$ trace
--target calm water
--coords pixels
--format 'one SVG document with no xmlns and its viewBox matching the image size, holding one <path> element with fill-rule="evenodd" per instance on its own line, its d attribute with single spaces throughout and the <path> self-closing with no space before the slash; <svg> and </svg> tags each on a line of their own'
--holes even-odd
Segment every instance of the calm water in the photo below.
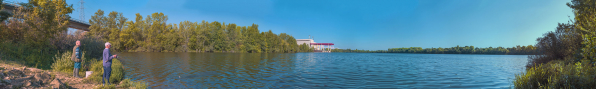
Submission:
<svg viewBox="0 0 596 89">
<path fill-rule="evenodd" d="M 257 88 L 506 88 L 510 87 L 515 74 L 522 72 L 527 61 L 527 55 L 474 55 L 452 54 L 410 54 L 388 53 L 301 53 L 267 54 L 232 53 L 120 53 L 121 59 L 125 66 L 127 77 L 136 80 L 144 80 L 148 82 L 152 88 L 236 88 L 240 87 Z"/>
</svg>

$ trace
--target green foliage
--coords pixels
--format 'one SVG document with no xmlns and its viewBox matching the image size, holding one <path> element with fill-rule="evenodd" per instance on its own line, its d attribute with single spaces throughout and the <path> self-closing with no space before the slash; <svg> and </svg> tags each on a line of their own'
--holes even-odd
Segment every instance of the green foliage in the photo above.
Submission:
<svg viewBox="0 0 596 89">
<path fill-rule="evenodd" d="M 144 52 L 185 52 L 189 51 L 200 52 L 240 52 L 259 53 L 263 52 L 270 53 L 276 53 L 283 52 L 287 53 L 292 52 L 307 52 L 313 50 L 300 50 L 296 42 L 295 38 L 285 33 L 275 34 L 270 31 L 261 33 L 258 29 L 258 25 L 254 24 L 251 26 L 238 26 L 233 23 L 228 23 L 228 24 L 216 21 L 210 22 L 205 21 L 197 22 L 184 21 L 177 24 L 167 24 L 168 16 L 162 13 L 154 13 L 148 16 L 143 19 L 143 16 L 137 13 L 134 21 L 126 21 L 127 19 L 122 16 L 122 13 L 115 12 L 111 12 L 108 16 L 104 16 L 104 11 L 98 10 L 90 21 L 90 37 L 98 38 L 102 41 L 106 41 L 112 43 L 116 51 L 124 51 L 135 52 L 139 51 Z"/>
<path fill-rule="evenodd" d="M 594 62 L 596 62 L 596 36 L 594 36 L 596 33 L 594 32 L 590 32 L 590 34 L 583 35 L 583 36 L 585 40 L 581 43 L 585 45 L 585 47 L 581 48 L 582 53 L 581 51 L 580 55 L 585 59 L 590 60 Z"/>
<path fill-rule="evenodd" d="M 21 22 L 24 24 L 19 24 L 21 28 L 14 28 L 16 29 L 25 31 L 25 35 L 22 40 L 32 47 L 36 48 L 47 47 L 53 47 L 54 43 L 59 40 L 62 33 L 67 31 L 69 23 L 68 19 L 71 18 L 67 15 L 73 12 L 72 5 L 67 5 L 65 0 L 29 0 L 28 4 L 23 4 L 21 8 L 27 8 L 25 9 L 21 9 L 22 12 L 16 12 L 12 19 L 13 20 L 8 22 L 18 22 L 16 23 Z"/>
<path fill-rule="evenodd" d="M 135 89 L 147 89 L 148 87 L 148 83 L 144 81 L 133 81 L 127 78 L 127 79 L 122 80 L 122 82 L 119 86 L 121 87 L 119 88 Z"/>
<path fill-rule="evenodd" d="M 6 42 L 2 42 L 1 44 L 0 42 L 0 59 L 8 60 L 9 61 L 13 61 L 24 64 L 24 65 L 29 66 L 36 67 L 42 69 L 50 69 L 50 66 L 53 61 L 52 58 L 56 53 L 57 55 L 57 51 L 49 51 L 53 48 L 35 48 L 27 46 L 27 44 L 19 43 Z"/>
<path fill-rule="evenodd" d="M 122 64 L 118 59 L 114 58 L 112 61 L 112 69 L 110 79 L 110 83 L 114 84 L 118 83 L 124 79 L 125 72 Z M 90 70 L 94 72 L 87 78 L 87 82 L 100 83 L 101 83 L 102 79 L 103 72 L 103 62 L 99 60 L 94 60 L 96 61 L 91 60 L 91 68 Z"/>
<path fill-rule="evenodd" d="M 575 16 L 573 20 L 574 20 L 572 25 L 575 32 L 579 34 L 582 38 L 583 42 L 581 42 L 582 45 L 577 55 L 579 56 L 575 58 L 578 59 L 591 60 L 592 62 L 596 62 L 596 56 L 594 56 L 596 53 L 596 21 L 596 17 L 594 17 L 596 10 L 596 5 L 593 0 L 572 0 L 571 2 L 566 4 L 573 10 Z"/>
<path fill-rule="evenodd" d="M 67 15 L 73 11 L 72 6 L 66 4 L 64 0 L 31 0 L 27 3 L 21 5 L 23 6 L 18 8 L 11 14 L 15 14 L 12 17 L 0 22 L 0 43 L 0 54 L 4 60 L 5 59 L 18 62 L 28 66 L 36 67 L 42 69 L 49 69 L 53 61 L 52 59 L 55 55 L 65 51 L 72 50 L 72 44 L 74 44 L 73 37 L 63 33 L 67 31 L 69 17 Z M 4 14 L 0 17 L 4 18 Z"/>
<path fill-rule="evenodd" d="M 96 38 L 86 37 L 80 40 L 81 42 L 80 50 L 83 51 L 84 54 L 82 55 L 85 57 L 91 58 L 95 58 L 99 59 L 102 56 L 104 48 L 105 48 L 104 45 L 105 42 L 98 39 Z M 72 47 L 68 47 L 71 48 L 69 51 L 72 51 Z"/>
<path fill-rule="evenodd" d="M 68 51 L 61 54 L 56 54 L 54 58 L 53 56 L 54 63 L 52 63 L 51 68 L 55 71 L 57 71 L 65 73 L 72 73 L 74 68 L 74 63 L 71 59 L 72 52 L 70 51 Z M 93 60 L 98 60 L 94 58 L 92 59 L 90 59 L 86 58 L 86 54 L 84 51 L 81 58 L 83 60 L 81 63 L 81 67 L 80 71 L 87 71 L 90 66 L 91 62 L 93 62 Z"/>
<path fill-rule="evenodd" d="M 572 0 L 571 3 L 567 3 L 568 6 L 573 9 L 575 16 L 574 20 L 575 20 L 574 24 L 573 24 L 576 31 L 576 32 L 580 33 L 582 38 L 583 38 L 582 47 L 579 53 L 580 57 L 579 59 L 591 60 L 592 62 L 596 62 L 596 23 L 596 17 L 594 17 L 596 10 L 596 5 L 593 0 Z"/>
<path fill-rule="evenodd" d="M 314 48 L 310 47 L 308 44 L 304 43 L 300 45 L 299 44 L 298 50 L 301 52 L 313 52 L 314 50 Z M 345 50 L 345 51 L 340 49 L 336 49 L 332 52 L 353 52 L 349 49 Z"/>
<path fill-rule="evenodd" d="M 516 75 L 515 79 L 513 83 L 517 89 L 535 89 L 539 88 L 544 89 L 559 89 L 563 88 L 568 89 L 587 89 L 591 88 L 596 87 L 596 79 L 595 81 L 596 67 L 590 61 L 586 60 L 574 63 L 566 64 L 566 62 L 560 61 L 552 61 L 548 63 L 535 66 L 527 69 L 526 73 L 522 74 Z"/>
<path fill-rule="evenodd" d="M 18 42 L 16 43 L 9 41 L 0 42 L 0 54 L 0 58 L 21 63 L 28 66 L 36 67 L 42 69 L 50 69 L 56 55 L 60 55 L 60 52 L 68 52 L 72 51 L 72 47 L 74 46 L 74 42 L 77 38 L 71 35 L 62 37 L 60 38 L 63 39 L 54 44 L 56 45 L 50 45 L 47 47 L 35 47 L 28 43 L 24 42 Z M 81 48 L 84 57 L 95 58 L 100 58 L 103 47 L 103 42 L 96 40 L 92 38 L 81 38 Z M 67 55 L 69 54 L 64 54 Z"/>
<path fill-rule="evenodd" d="M 560 23 L 554 32 L 548 32 L 543 35 L 545 37 L 541 37 L 537 39 L 538 43 L 536 45 L 538 50 L 539 50 L 544 54 L 540 55 L 533 55 L 529 57 L 530 59 L 527 67 L 535 66 L 536 64 L 540 64 L 549 62 L 555 60 L 576 61 L 575 59 L 578 59 L 577 53 L 579 52 L 578 48 L 581 48 L 582 37 L 580 35 L 577 31 L 578 30 L 573 27 L 573 24 L 564 24 Z"/>
<path fill-rule="evenodd" d="M 74 66 L 74 62 L 71 60 L 72 54 L 72 52 L 65 52 L 60 55 L 61 54 L 55 54 L 57 55 L 53 58 L 54 60 L 54 62 L 51 67 L 53 70 L 62 72 L 67 73 L 72 73 L 73 71 Z"/>
<path fill-rule="evenodd" d="M 596 36 L 595 34 L 596 30 L 596 21 L 594 16 L 596 11 L 596 5 L 593 0 L 572 0 L 571 3 L 567 3 L 568 6 L 573 9 L 575 16 L 574 21 L 569 21 L 572 23 L 562 24 L 560 23 L 556 30 L 557 31 L 545 33 L 543 37 L 537 39 L 538 43 L 536 45 L 540 51 L 544 53 L 543 55 L 530 56 L 527 72 L 516 76 L 514 82 L 515 88 L 533 89 L 538 88 L 547 88 L 552 89 L 556 88 L 577 89 L 586 89 L 596 87 L 596 75 L 596 69 L 594 63 L 596 50 L 595 46 Z"/>
</svg>

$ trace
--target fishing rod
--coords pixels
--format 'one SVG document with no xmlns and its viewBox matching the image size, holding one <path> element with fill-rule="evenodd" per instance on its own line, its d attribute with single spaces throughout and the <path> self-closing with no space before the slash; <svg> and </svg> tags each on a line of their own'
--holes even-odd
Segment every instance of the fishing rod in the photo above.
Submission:
<svg viewBox="0 0 596 89">
<path fill-rule="evenodd" d="M 122 52 L 115 54 L 119 56 L 116 56 L 117 60 L 118 58 L 122 64 L 125 64 L 124 60 L 125 61 L 130 61 L 127 59 L 130 59 L 126 57 L 122 57 L 117 54 L 121 54 Z"/>
</svg>

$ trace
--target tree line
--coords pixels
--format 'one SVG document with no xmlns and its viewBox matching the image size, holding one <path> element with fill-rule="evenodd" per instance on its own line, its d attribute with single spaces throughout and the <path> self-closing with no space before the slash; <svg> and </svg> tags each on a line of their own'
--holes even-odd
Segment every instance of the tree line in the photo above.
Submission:
<svg viewBox="0 0 596 89">
<path fill-rule="evenodd" d="M 308 52 L 312 51 L 310 47 L 299 46 L 294 37 L 285 33 L 275 34 L 270 30 L 266 32 L 261 32 L 256 23 L 249 26 L 238 26 L 233 23 L 229 23 L 214 21 L 210 22 L 206 21 L 197 22 L 183 21 L 177 24 L 166 23 L 168 16 L 160 12 L 154 13 L 145 17 L 138 13 L 136 14 L 136 18 L 132 20 L 128 20 L 128 18 L 123 17 L 122 13 L 113 11 L 104 17 L 104 11 L 98 10 L 91 18 L 89 22 L 91 23 L 90 32 L 86 35 L 105 41 L 112 43 L 115 50 L 119 51 L 138 52 L 231 52 L 254 53 L 271 53 L 278 52 L 282 53 L 295 52 Z"/>
<path fill-rule="evenodd" d="M 535 55 L 540 54 L 540 53 L 535 46 L 531 45 L 525 46 L 521 46 L 519 45 L 515 47 L 506 48 L 502 47 L 494 47 L 480 48 L 472 46 L 466 46 L 462 47 L 458 46 L 449 48 L 441 48 L 443 47 L 435 48 L 428 48 L 414 47 L 404 48 L 406 47 L 400 48 L 390 48 L 387 50 L 362 50 L 354 49 L 356 50 L 348 49 L 331 49 L 332 52 L 353 52 L 372 53 L 415 53 L 436 54 L 499 54 L 520 55 Z"/>
</svg>

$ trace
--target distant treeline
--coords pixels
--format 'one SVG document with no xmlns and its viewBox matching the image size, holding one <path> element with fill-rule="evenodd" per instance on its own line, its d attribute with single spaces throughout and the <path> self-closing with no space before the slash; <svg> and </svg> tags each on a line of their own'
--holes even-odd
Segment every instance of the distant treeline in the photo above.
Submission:
<svg viewBox="0 0 596 89">
<path fill-rule="evenodd" d="M 104 17 L 104 11 L 98 10 L 89 21 L 91 25 L 89 35 L 96 38 L 112 43 L 115 50 L 121 51 L 140 52 L 185 52 L 189 51 L 202 52 L 244 52 L 253 53 L 292 52 L 311 52 L 312 48 L 305 46 L 299 46 L 294 37 L 285 33 L 275 34 L 270 30 L 266 32 L 259 31 L 257 23 L 250 26 L 238 26 L 233 23 L 224 23 L 216 21 L 210 22 L 205 21 L 197 22 L 184 21 L 177 24 L 167 24 L 168 16 L 161 13 L 154 13 L 145 17 L 145 18 L 137 12 L 135 20 L 129 21 L 121 13 L 113 11 Z"/>
<path fill-rule="evenodd" d="M 525 46 L 519 46 L 509 48 L 499 47 L 477 48 L 479 47 L 469 46 L 462 47 L 458 46 L 449 48 L 424 48 L 424 49 L 420 47 L 400 48 L 390 48 L 387 50 L 362 50 L 354 49 L 356 50 L 348 49 L 333 49 L 330 51 L 335 52 L 351 52 L 372 53 L 416 53 L 435 54 L 499 54 L 520 55 L 531 55 L 540 54 L 540 53 L 537 49 L 537 48 L 531 45 Z"/>
</svg>

